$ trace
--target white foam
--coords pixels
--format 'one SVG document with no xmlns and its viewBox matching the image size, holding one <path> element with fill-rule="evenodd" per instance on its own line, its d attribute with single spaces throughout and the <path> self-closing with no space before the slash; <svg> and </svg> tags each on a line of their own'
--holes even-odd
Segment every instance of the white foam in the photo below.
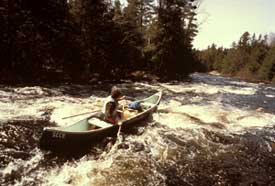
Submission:
<svg viewBox="0 0 275 186">
<path fill-rule="evenodd" d="M 1 120 L 6 120 L 28 116 L 28 117 L 39 118 L 49 110 L 51 117 L 51 121 L 56 123 L 61 126 L 66 126 L 88 116 L 89 114 L 73 117 L 69 119 L 62 119 L 62 118 L 92 111 L 99 110 L 102 106 L 103 102 L 103 98 L 94 96 L 82 98 L 78 98 L 67 96 L 62 96 L 55 90 L 48 90 L 38 87 L 26 87 L 24 88 L 15 89 L 16 96 L 35 95 L 45 95 L 49 92 L 55 92 L 53 96 L 48 97 L 46 96 L 34 99 L 20 100 L 5 102 L 0 102 L 0 116 Z M 254 117 L 255 113 L 254 111 L 247 111 L 232 107 L 232 108 L 221 106 L 222 96 L 216 100 L 206 105 L 190 104 L 182 105 L 180 102 L 173 98 L 167 103 L 161 102 L 159 108 L 161 109 L 168 110 L 168 114 L 162 113 L 154 116 L 159 122 L 169 126 L 172 128 L 183 127 L 196 128 L 202 126 L 198 122 L 200 121 L 207 124 L 216 123 L 226 124 L 226 127 L 236 126 L 240 128 L 245 127 L 266 126 L 273 123 L 271 120 L 275 117 L 271 114 L 258 113 L 256 118 Z M 144 83 L 135 83 L 139 86 L 148 87 L 155 89 L 161 89 L 166 88 L 175 92 L 189 92 L 213 94 L 220 93 L 228 93 L 246 95 L 250 95 L 255 94 L 257 88 L 252 86 L 250 87 L 238 88 L 231 86 L 222 86 L 199 83 L 179 83 L 175 85 L 164 83 L 159 86 L 155 85 L 151 85 Z M 198 96 L 190 97 L 190 101 L 195 102 L 199 102 L 203 100 L 203 97 Z M 0 91 L 2 96 L 14 96 L 9 92 Z M 268 97 L 275 97 L 272 95 L 265 95 Z M 103 95 L 102 91 L 99 95 Z M 243 119 L 237 119 L 241 117 Z"/>
<path fill-rule="evenodd" d="M 55 108 L 51 116 L 51 121 L 55 122 L 59 125 L 61 126 L 65 126 L 74 122 L 82 119 L 86 117 L 92 113 L 89 112 L 94 112 L 100 110 L 103 104 L 103 99 L 97 98 L 91 97 L 93 98 L 82 99 L 77 103 L 60 102 L 56 102 L 52 103 L 52 106 L 55 107 Z M 66 119 L 62 119 L 62 118 L 76 115 L 86 113 L 88 114 L 81 115 Z"/>
<path fill-rule="evenodd" d="M 254 87 L 250 87 L 236 88 L 233 86 L 228 85 L 226 86 L 210 85 L 202 83 L 197 83 L 199 84 L 182 84 L 176 85 L 162 84 L 162 86 L 177 93 L 192 92 L 197 93 L 212 94 L 223 93 L 227 93 L 243 95 L 252 95 L 256 93 L 257 89 Z"/>
<path fill-rule="evenodd" d="M 113 160 L 112 158 L 101 159 L 97 160 L 89 160 L 85 158 L 82 158 L 82 159 L 73 163 L 66 163 L 61 167 L 57 167 L 56 169 L 52 169 L 49 173 L 45 178 L 45 182 L 44 185 L 58 186 L 59 185 L 77 185 L 86 186 L 95 185 L 96 181 L 100 179 L 106 179 L 102 174 L 104 171 L 112 168 Z"/>
<path fill-rule="evenodd" d="M 30 153 L 35 155 L 31 158 L 32 159 L 26 160 L 18 159 L 18 160 L 14 162 L 10 162 L 6 167 L 1 170 L 1 172 L 4 177 L 8 175 L 12 174 L 13 170 L 14 171 L 16 172 L 21 171 L 21 175 L 28 175 L 29 172 L 36 167 L 41 160 L 42 158 L 43 160 L 43 155 L 41 151 L 36 148 Z"/>
<path fill-rule="evenodd" d="M 235 107 L 226 107 L 222 106 L 219 102 L 212 102 L 212 104 L 206 105 L 195 105 L 190 104 L 182 105 L 176 101 L 172 100 L 167 104 L 161 104 L 159 108 L 168 111 L 168 113 L 158 113 L 154 114 L 154 119 L 160 123 L 174 129 L 177 128 L 192 128 L 194 129 L 202 127 L 211 127 L 211 125 L 215 128 L 214 124 L 216 123 L 220 124 L 224 128 L 233 132 L 245 130 L 249 128 L 271 126 L 275 125 L 275 115 L 270 113 L 257 112 L 256 110 L 242 110 Z"/>
<path fill-rule="evenodd" d="M 170 97 L 164 94 L 164 99 L 159 106 L 159 112 L 153 113 L 153 119 L 159 123 L 157 127 L 153 126 L 147 126 L 143 135 L 131 135 L 127 136 L 127 140 L 146 144 L 146 148 L 150 148 L 149 152 L 142 151 L 141 153 L 148 153 L 150 161 L 168 161 L 176 156 L 177 149 L 172 140 L 170 145 L 165 141 L 162 134 L 171 136 L 180 134 L 183 140 L 187 140 L 203 138 L 200 129 L 206 127 L 210 130 L 225 130 L 233 133 L 246 131 L 251 128 L 260 128 L 275 125 L 275 115 L 270 113 L 258 112 L 254 110 L 244 109 L 240 109 L 233 106 L 225 105 L 221 104 L 223 96 L 218 97 L 215 101 L 198 103 L 205 97 L 195 96 L 190 98 L 180 94 L 175 97 Z M 117 142 L 110 151 L 102 153 L 98 159 L 94 160 L 88 155 L 82 159 L 74 162 L 69 162 L 51 169 L 41 171 L 39 177 L 43 181 L 43 185 L 104 185 L 110 184 L 110 179 L 118 178 L 115 183 L 122 185 L 129 177 L 134 179 L 128 181 L 129 185 L 139 183 L 135 178 L 139 179 L 138 174 L 147 176 L 144 167 L 139 164 L 141 162 L 135 161 L 141 159 L 138 152 L 131 154 L 131 150 L 117 148 L 119 142 Z M 61 126 L 66 126 L 88 115 L 84 115 L 65 120 L 61 118 L 102 108 L 103 98 L 97 96 L 78 98 L 67 96 L 62 96 L 58 92 L 52 96 L 48 96 L 44 89 L 37 87 L 27 87 L 15 91 L 16 96 L 22 96 L 22 100 L 11 101 L 9 102 L 0 100 L 0 118 L 8 120 L 17 117 L 28 116 L 39 117 L 48 110 L 52 112 L 51 116 L 51 120 Z M 199 83 L 190 84 L 186 83 L 179 83 L 175 85 L 166 84 L 162 84 L 162 86 L 137 83 L 137 86 L 147 87 L 156 90 L 166 88 L 178 93 L 192 92 L 212 95 L 218 93 L 228 93 L 242 95 L 254 95 L 258 87 L 256 86 L 244 83 L 239 83 L 247 87 L 241 88 L 237 88 L 232 85 L 222 86 Z M 33 152 L 33 156 L 30 160 L 24 161 L 19 159 L 18 161 L 9 163 L 1 172 L 4 176 L 16 171 L 23 169 L 22 174 L 22 180 L 15 185 L 26 185 L 25 183 L 31 182 L 32 177 L 27 174 L 32 173 L 32 169 L 36 167 L 44 155 L 39 152 Z M 153 162 L 142 162 L 148 168 L 150 183 L 152 185 L 159 185 L 154 181 L 154 177 L 162 178 L 160 182 L 166 179 L 156 170 Z M 132 161 L 133 167 L 126 169 L 122 165 L 126 159 Z M 44 95 L 35 99 L 25 100 L 24 96 L 34 95 Z M 14 96 L 12 93 L 6 93 L 2 91 L 0 94 L 5 97 Z M 180 100 L 188 99 L 192 103 L 183 104 Z M 189 156 L 190 159 L 194 158 L 196 154 L 191 152 Z M 225 128 L 216 128 L 214 124 L 219 124 Z M 193 132 L 187 132 L 177 133 L 178 130 L 185 130 Z M 129 175 L 123 175 L 124 171 L 128 171 Z M 268 97 L 273 97 L 273 95 L 265 95 Z M 2 132 L 1 135 L 5 136 L 6 134 Z M 102 91 L 98 94 L 103 95 Z"/>
<path fill-rule="evenodd" d="M 56 122 L 59 125 L 67 125 L 82 118 L 88 116 L 86 115 L 75 117 L 70 119 L 64 120 L 61 118 L 82 113 L 95 111 L 100 109 L 103 103 L 102 98 L 91 97 L 85 98 L 76 98 L 65 96 L 57 96 L 55 97 L 46 97 L 35 99 L 30 99 L 6 102 L 0 102 L 0 120 L 4 121 L 9 120 L 16 119 L 14 118 L 21 119 L 26 119 L 26 117 L 39 118 L 43 117 L 43 114 L 48 114 L 45 112 L 53 112 L 49 113 L 52 122 Z"/>
</svg>

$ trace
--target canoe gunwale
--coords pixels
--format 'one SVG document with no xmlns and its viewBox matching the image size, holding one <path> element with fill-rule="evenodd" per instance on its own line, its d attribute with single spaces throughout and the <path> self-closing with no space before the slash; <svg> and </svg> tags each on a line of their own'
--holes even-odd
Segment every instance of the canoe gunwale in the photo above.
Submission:
<svg viewBox="0 0 275 186">
<path fill-rule="evenodd" d="M 77 123 L 82 121 L 91 119 L 92 118 L 98 114 L 99 112 L 96 113 L 92 114 L 92 115 L 73 124 L 65 127 L 46 127 L 42 130 L 44 131 L 51 132 L 55 132 L 67 134 L 89 134 L 106 130 L 111 128 L 118 127 L 118 125 L 114 125 L 107 127 L 99 128 L 94 130 L 80 131 L 68 131 L 63 129 L 71 127 L 73 126 L 78 124 Z M 139 113 L 133 117 L 129 118 L 126 120 L 122 121 L 122 126 L 126 123 L 143 116 L 144 115 L 148 114 L 155 109 L 159 104 L 162 96 L 162 92 L 161 91 L 147 98 L 138 101 L 142 101 L 154 96 L 158 96 L 158 99 L 155 104 L 151 107 L 144 111 Z"/>
</svg>

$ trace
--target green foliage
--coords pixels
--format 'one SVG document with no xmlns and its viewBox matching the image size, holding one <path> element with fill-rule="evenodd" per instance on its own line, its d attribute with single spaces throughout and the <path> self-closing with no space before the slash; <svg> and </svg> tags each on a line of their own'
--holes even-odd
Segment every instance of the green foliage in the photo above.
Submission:
<svg viewBox="0 0 275 186">
<path fill-rule="evenodd" d="M 0 82 L 16 82 L 69 81 L 86 82 L 93 78 L 94 74 L 99 74 L 100 78 L 113 79 L 122 79 L 132 72 L 140 70 L 156 74 L 167 79 L 174 79 L 186 76 L 197 68 L 201 68 L 195 57 L 195 53 L 192 48 L 192 42 L 197 32 L 195 5 L 197 1 L 189 0 L 160 0 L 157 5 L 154 0 L 128 0 L 128 5 L 123 8 L 119 0 L 115 0 L 114 5 L 108 0 L 77 0 L 73 1 L 61 0 L 23 0 L 10 2 L 6 0 L 2 0 L 0 8 L 0 40 L 0 56 L 2 61 L 0 71 L 2 75 L 0 78 Z"/>
<path fill-rule="evenodd" d="M 127 0 L 128 4 L 128 5 L 124 10 L 124 16 L 126 20 L 130 22 L 137 27 L 142 34 L 143 34 L 146 32 L 146 28 L 151 21 L 152 17 L 154 13 L 153 10 L 153 6 L 154 0 Z"/>
<path fill-rule="evenodd" d="M 258 39 L 254 33 L 251 38 L 250 33 L 246 32 L 240 37 L 240 39 L 237 44 L 234 41 L 232 48 L 228 49 L 218 48 L 214 45 L 205 50 L 204 50 L 199 53 L 200 59 L 210 72 L 212 70 L 216 70 L 224 74 L 236 76 L 247 79 L 254 80 L 272 81 L 274 78 L 275 65 L 274 64 L 275 53 L 273 45 L 268 44 L 268 40 L 267 36 L 261 37 L 263 36 L 259 34 Z"/>
<path fill-rule="evenodd" d="M 0 73 L 4 74 L 2 73 L 7 69 L 10 64 L 10 56 L 7 56 L 8 52 L 9 40 L 10 36 L 8 24 L 9 20 L 8 11 L 9 11 L 8 6 L 8 0 L 4 0 L 1 2 L 0 17 L 0 42 L 0 54 L 2 70 L 0 70 Z"/>
<path fill-rule="evenodd" d="M 3 33 L 8 39 L 3 40 L 7 42 L 2 46 L 9 49 L 4 55 L 2 59 L 6 64 L 1 68 L 3 72 L 2 81 L 14 81 L 24 79 L 28 81 L 35 81 L 44 78 L 44 75 L 51 69 L 54 73 L 64 60 L 65 50 L 59 50 L 66 42 L 66 36 L 65 32 L 67 28 L 66 21 L 68 15 L 67 12 L 68 8 L 65 0 L 43 0 L 39 1 L 31 0 L 24 0 L 20 1 L 16 1 L 13 3 L 9 3 L 8 12 L 1 12 L 4 16 L 7 25 L 4 28 Z M 53 55 L 57 55 L 54 61 Z M 7 6 L 2 9 L 6 10 Z"/>
<path fill-rule="evenodd" d="M 187 0 L 175 1 L 160 0 L 158 5 L 157 12 L 157 18 L 152 27 L 151 31 L 156 31 L 151 33 L 151 39 L 154 50 L 152 60 L 154 63 L 158 63 L 158 65 L 155 65 L 155 70 L 158 75 L 164 74 L 164 79 L 175 79 L 183 77 L 189 74 L 192 70 L 192 64 L 195 61 L 190 42 L 191 42 L 192 38 L 191 30 L 193 22 L 189 20 L 195 16 L 192 5 L 192 2 Z M 191 18 L 187 16 L 191 12 L 193 13 Z"/>
<path fill-rule="evenodd" d="M 236 75 L 240 68 L 240 67 L 239 63 L 240 65 L 245 57 L 241 57 L 242 55 L 240 51 L 236 49 L 232 49 L 228 51 L 227 55 L 225 55 L 223 60 L 222 63 L 221 72 L 225 73 L 226 74 L 232 75 Z"/>
<path fill-rule="evenodd" d="M 258 76 L 260 80 L 269 81 L 270 81 L 274 82 L 275 78 L 275 47 L 273 46 L 269 51 L 266 56 L 263 63 L 260 68 L 259 71 Z"/>
</svg>

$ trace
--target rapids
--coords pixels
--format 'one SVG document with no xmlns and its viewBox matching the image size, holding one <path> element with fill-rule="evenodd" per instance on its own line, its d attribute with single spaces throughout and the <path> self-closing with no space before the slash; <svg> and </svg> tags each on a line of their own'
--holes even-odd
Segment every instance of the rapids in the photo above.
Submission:
<svg viewBox="0 0 275 186">
<path fill-rule="evenodd" d="M 236 79 L 206 74 L 195 73 L 191 75 L 191 82 L 151 83 L 125 81 L 117 85 L 127 95 L 139 99 L 163 89 L 163 97 L 156 113 L 147 121 L 129 131 L 121 131 L 118 138 L 108 139 L 94 147 L 88 153 L 71 156 L 55 154 L 39 150 L 38 143 L 43 127 L 48 126 L 66 126 L 89 115 L 84 115 L 66 119 L 61 118 L 68 116 L 100 109 L 113 83 L 100 83 L 96 85 L 24 86 L 11 87 L 0 85 L 0 185 L 13 185 L 78 186 L 202 186 L 233 186 L 237 185 L 248 186 L 256 185 L 269 186 L 275 185 L 275 87 L 270 85 L 250 83 Z"/>
</svg>

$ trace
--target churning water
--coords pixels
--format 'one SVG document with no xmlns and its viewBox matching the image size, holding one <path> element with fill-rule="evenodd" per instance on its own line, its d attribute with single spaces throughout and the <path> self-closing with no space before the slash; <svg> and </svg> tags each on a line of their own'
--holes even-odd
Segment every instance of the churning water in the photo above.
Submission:
<svg viewBox="0 0 275 186">
<path fill-rule="evenodd" d="M 112 84 L 85 85 L 67 85 L 55 87 L 45 86 L 21 87 L 0 87 L 0 185 L 36 185 L 57 186 L 61 185 L 98 186 L 211 186 L 219 185 L 226 186 L 236 185 L 249 186 L 256 185 L 275 186 L 275 88 L 269 85 L 249 83 L 235 79 L 218 76 L 196 73 L 191 76 L 192 82 L 154 83 L 136 83 L 126 82 L 116 85 L 122 88 L 124 94 L 139 99 L 147 96 L 159 90 L 163 90 L 163 98 L 157 112 L 153 114 L 152 118 L 141 125 L 129 131 L 121 132 L 117 139 L 108 139 L 92 148 L 88 153 L 71 156 L 56 155 L 49 152 L 42 151 L 37 147 L 43 126 L 66 126 L 89 115 L 84 115 L 68 119 L 61 119 L 68 116 L 100 109 L 104 99 L 107 95 Z"/>
</svg>

